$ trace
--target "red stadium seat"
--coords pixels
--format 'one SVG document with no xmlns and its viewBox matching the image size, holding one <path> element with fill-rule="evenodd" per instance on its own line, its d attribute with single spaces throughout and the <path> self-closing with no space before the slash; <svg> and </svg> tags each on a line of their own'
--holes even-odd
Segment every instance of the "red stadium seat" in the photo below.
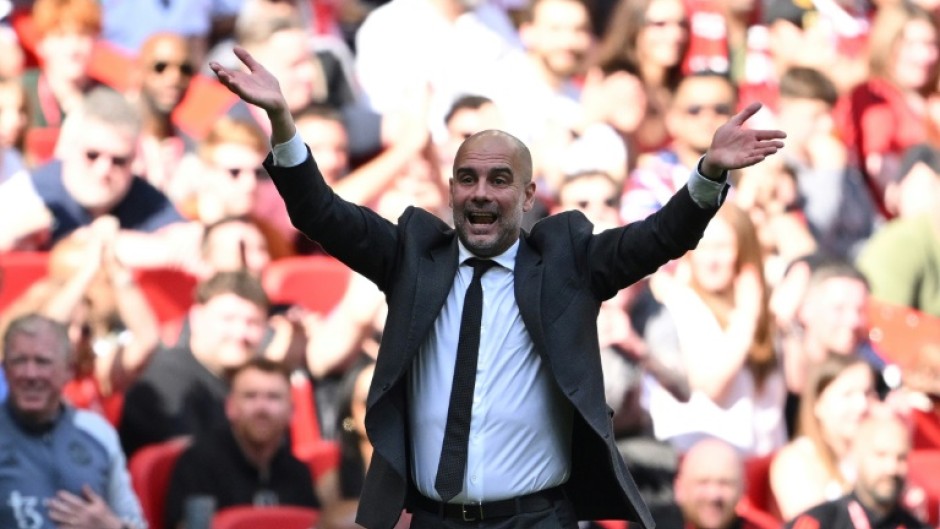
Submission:
<svg viewBox="0 0 940 529">
<path fill-rule="evenodd" d="M 29 163 L 36 166 L 41 165 L 50 161 L 54 158 L 55 151 L 59 136 L 61 131 L 59 127 L 32 127 L 27 130 L 24 149 L 26 157 Z"/>
<path fill-rule="evenodd" d="M 175 462 L 185 450 L 191 441 L 187 438 L 177 438 L 162 443 L 145 446 L 136 452 L 131 458 L 128 466 L 133 487 L 139 498 L 144 516 L 151 528 L 164 528 L 164 514 L 166 497 Z"/>
<path fill-rule="evenodd" d="M 197 282 L 195 277 L 185 272 L 175 269 L 159 268 L 157 269 L 145 269 L 136 271 L 136 278 L 160 324 L 179 321 L 185 316 L 194 302 L 194 292 Z"/>
<path fill-rule="evenodd" d="M 754 518 L 763 518 L 768 516 L 777 521 L 777 526 L 779 526 L 778 508 L 773 493 L 770 482 L 770 467 L 775 454 L 767 454 L 769 455 L 749 457 L 744 461 L 745 477 L 745 493 L 739 505 L 739 511 L 750 513 L 757 511 Z M 758 519 L 757 524 L 761 525 Z"/>
<path fill-rule="evenodd" d="M 293 412 L 290 425 L 293 453 L 298 459 L 305 460 L 322 440 L 316 408 L 313 386 L 309 378 L 303 372 L 297 372 L 291 375 L 291 395 L 293 406 Z"/>
<path fill-rule="evenodd" d="M 341 455 L 340 446 L 338 442 L 323 440 L 309 451 L 302 460 L 306 462 L 311 472 L 314 483 L 318 482 L 324 475 L 339 468 Z"/>
<path fill-rule="evenodd" d="M 215 515 L 212 522 L 212 529 L 310 529 L 318 525 L 320 513 L 317 509 L 291 506 L 261 507 L 247 506 L 236 506 L 221 509 Z"/>
<path fill-rule="evenodd" d="M 940 526 L 940 478 L 940 449 L 932 449 L 930 450 L 914 450 L 910 452 L 908 459 L 908 485 L 922 488 L 927 496 L 927 509 L 928 522 L 934 526 Z"/>
<path fill-rule="evenodd" d="M 295 304 L 314 312 L 328 314 L 342 298 L 348 285 L 351 272 L 344 264 L 329 256 L 302 256 L 284 258 L 271 262 L 265 270 L 262 279 L 265 290 L 275 304 Z"/>
<path fill-rule="evenodd" d="M 912 367 L 926 347 L 940 345 L 940 318 L 922 312 L 912 308 L 871 299 L 869 306 L 869 338 L 880 354 L 889 362 L 905 367 Z"/>
<path fill-rule="evenodd" d="M 0 313 L 5 309 L 34 283 L 47 275 L 49 259 L 49 252 L 7 252 L 0 254 Z"/>
</svg>

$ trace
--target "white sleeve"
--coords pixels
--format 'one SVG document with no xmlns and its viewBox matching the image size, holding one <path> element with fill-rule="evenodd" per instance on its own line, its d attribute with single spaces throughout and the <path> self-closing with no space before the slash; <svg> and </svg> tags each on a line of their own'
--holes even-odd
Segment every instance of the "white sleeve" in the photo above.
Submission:
<svg viewBox="0 0 940 529">
<path fill-rule="evenodd" d="M 701 158 L 690 176 L 687 184 L 692 199 L 698 206 L 704 209 L 708 209 L 721 206 L 727 194 L 727 191 L 730 187 L 727 181 L 727 171 L 722 175 L 722 179 L 718 181 L 712 180 L 703 176 L 700 171 Z"/>
<path fill-rule="evenodd" d="M 272 146 L 272 150 L 274 165 L 281 167 L 293 167 L 299 165 L 305 161 L 307 156 L 307 149 L 298 132 L 293 137 L 286 142 Z"/>
</svg>

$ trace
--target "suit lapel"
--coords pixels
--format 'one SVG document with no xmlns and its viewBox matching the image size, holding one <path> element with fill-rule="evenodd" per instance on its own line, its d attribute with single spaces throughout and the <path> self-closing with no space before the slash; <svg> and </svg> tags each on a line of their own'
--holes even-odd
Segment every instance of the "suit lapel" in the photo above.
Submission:
<svg viewBox="0 0 940 529">
<path fill-rule="evenodd" d="M 457 241 L 455 236 L 450 244 L 439 247 L 432 250 L 419 261 L 418 268 L 415 299 L 412 319 L 408 335 L 406 351 L 409 356 L 405 360 L 410 363 L 412 355 L 421 345 L 419 341 L 426 338 L 434 321 L 440 313 L 453 284 L 457 269 Z"/>
<path fill-rule="evenodd" d="M 514 275 L 514 288 L 516 301 L 519 308 L 521 317 L 537 351 L 542 354 L 546 351 L 541 316 L 541 303 L 543 268 L 543 263 L 541 257 L 529 243 L 525 234 L 521 239 L 516 261 Z"/>
</svg>

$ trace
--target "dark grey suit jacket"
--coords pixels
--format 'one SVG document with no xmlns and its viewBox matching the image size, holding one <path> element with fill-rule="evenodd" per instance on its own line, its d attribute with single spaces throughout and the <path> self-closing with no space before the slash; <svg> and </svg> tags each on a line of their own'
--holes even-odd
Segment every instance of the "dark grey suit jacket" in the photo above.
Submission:
<svg viewBox="0 0 940 529">
<path fill-rule="evenodd" d="M 716 209 L 702 209 L 695 204 L 685 187 L 661 210 L 647 220 L 594 235 L 589 221 L 579 212 L 562 213 L 539 221 L 529 233 L 522 233 L 514 274 L 517 305 L 536 350 L 546 362 L 559 387 L 574 408 L 571 476 L 565 487 L 580 519 L 630 519 L 649 529 L 655 525 L 614 443 L 609 410 L 605 403 L 596 321 L 600 303 L 695 246 Z M 406 374 L 446 299 L 457 270 L 457 239 L 454 229 L 426 211 L 409 207 L 394 225 L 368 209 L 341 200 L 325 183 L 309 155 L 305 163 L 293 168 L 273 167 L 270 158 L 264 163 L 286 203 L 293 225 L 336 257 L 372 281 L 387 295 L 388 315 L 367 405 L 366 428 L 375 450 L 362 492 L 357 522 L 369 529 L 390 529 L 398 520 L 410 486 L 410 443 L 407 429 Z"/>
</svg>

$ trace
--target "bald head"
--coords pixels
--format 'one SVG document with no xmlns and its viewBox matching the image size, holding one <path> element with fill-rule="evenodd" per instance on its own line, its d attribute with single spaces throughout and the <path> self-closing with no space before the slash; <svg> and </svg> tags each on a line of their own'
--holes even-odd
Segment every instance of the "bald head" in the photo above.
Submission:
<svg viewBox="0 0 940 529">
<path fill-rule="evenodd" d="M 179 50 L 189 51 L 189 42 L 181 35 L 176 33 L 166 32 L 161 32 L 151 36 L 142 44 L 140 52 L 137 60 L 145 64 L 151 59 L 158 49 L 165 47 L 172 48 Z"/>
<path fill-rule="evenodd" d="M 857 474 L 855 491 L 860 501 L 871 510 L 884 513 L 890 511 L 898 504 L 907 476 L 907 458 L 911 448 L 911 436 L 909 426 L 901 419 L 892 413 L 881 412 L 872 414 L 860 424 L 852 446 L 851 455 Z"/>
<path fill-rule="evenodd" d="M 528 148 L 523 142 L 513 135 L 501 130 L 490 129 L 478 132 L 467 138 L 458 149 L 455 160 L 461 160 L 468 152 L 472 152 L 491 142 L 495 142 L 511 146 L 515 153 L 514 160 L 515 171 L 517 175 L 523 177 L 525 183 L 531 182 L 533 170 L 532 156 Z"/>
<path fill-rule="evenodd" d="M 698 442 L 686 453 L 679 468 L 675 483 L 676 501 L 679 505 L 687 522 L 696 529 L 727 529 L 735 519 L 735 508 L 743 492 L 743 464 L 740 455 L 730 444 L 717 439 L 709 438 Z"/>
<path fill-rule="evenodd" d="M 138 61 L 141 95 L 144 103 L 151 112 L 167 118 L 182 100 L 188 88 L 196 69 L 193 56 L 193 51 L 189 42 L 181 36 L 173 33 L 158 33 L 147 39 L 143 45 Z"/>
</svg>

